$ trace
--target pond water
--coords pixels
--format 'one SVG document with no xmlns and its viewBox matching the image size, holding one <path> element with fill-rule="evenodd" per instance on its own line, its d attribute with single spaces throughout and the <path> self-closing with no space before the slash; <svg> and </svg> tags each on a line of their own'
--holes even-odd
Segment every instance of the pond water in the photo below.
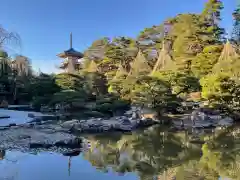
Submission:
<svg viewBox="0 0 240 180">
<path fill-rule="evenodd" d="M 10 151 L 0 151 L 0 179 L 29 180 L 73 180 L 77 179 L 92 180 L 103 180 L 107 179 L 126 180 L 147 180 L 164 179 L 169 180 L 175 178 L 181 180 L 200 180 L 204 179 L 208 180 L 225 179 L 238 180 L 240 176 L 240 139 L 235 132 L 239 131 L 237 127 L 226 130 L 220 130 L 213 132 L 210 130 L 203 133 L 198 140 L 194 139 L 194 135 L 186 132 L 168 132 L 168 129 L 159 127 L 152 127 L 146 130 L 134 132 L 130 134 L 120 134 L 120 133 L 96 135 L 85 135 L 90 144 L 90 148 L 79 155 L 74 157 L 67 157 L 59 154 L 48 152 L 41 152 L 33 154 Z M 201 144 L 204 139 L 205 143 Z"/>
<path fill-rule="evenodd" d="M 29 112 L 30 113 L 35 115 L 38 116 L 42 115 L 42 113 L 38 112 L 19 111 L 13 110 L 0 109 L 0 116 L 4 116 L 8 115 L 11 117 L 9 118 L 0 118 L 0 126 L 6 126 L 12 123 L 14 123 L 18 125 L 21 124 L 23 124 L 32 120 L 32 119 L 28 117 Z"/>
</svg>

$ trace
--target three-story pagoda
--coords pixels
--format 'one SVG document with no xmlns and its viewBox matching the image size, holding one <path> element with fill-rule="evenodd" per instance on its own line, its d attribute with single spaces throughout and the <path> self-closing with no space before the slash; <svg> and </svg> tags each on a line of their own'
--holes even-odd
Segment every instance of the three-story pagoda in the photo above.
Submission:
<svg viewBox="0 0 240 180">
<path fill-rule="evenodd" d="M 83 54 L 82 53 L 75 50 L 72 46 L 72 32 L 70 35 L 70 49 L 67 50 L 57 55 L 59 57 L 65 60 L 64 61 L 61 65 L 60 68 L 64 70 L 67 73 L 75 73 L 79 68 L 80 70 L 80 59 L 83 58 Z"/>
</svg>

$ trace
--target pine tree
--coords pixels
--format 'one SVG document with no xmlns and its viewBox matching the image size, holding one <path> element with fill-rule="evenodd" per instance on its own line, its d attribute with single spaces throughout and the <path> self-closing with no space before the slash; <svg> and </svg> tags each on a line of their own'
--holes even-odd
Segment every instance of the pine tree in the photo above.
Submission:
<svg viewBox="0 0 240 180">
<path fill-rule="evenodd" d="M 121 66 L 123 65 L 119 65 L 119 67 L 114 77 L 109 83 L 109 87 L 108 91 L 111 92 L 118 92 L 116 93 L 121 94 L 121 90 L 122 92 L 124 82 L 128 74 L 126 70 Z"/>
<path fill-rule="evenodd" d="M 224 33 L 224 29 L 219 27 L 219 22 L 221 19 L 221 11 L 223 8 L 223 3 L 219 0 L 208 0 L 208 1 L 205 5 L 205 7 L 201 15 L 200 24 L 200 28 L 199 35 L 202 35 L 202 39 L 206 44 L 207 46 L 208 44 L 212 45 L 220 42 Z"/>
<path fill-rule="evenodd" d="M 172 59 L 169 53 L 166 49 L 164 45 L 159 53 L 158 59 L 154 67 L 152 72 L 151 73 L 152 76 L 156 71 L 174 71 L 175 67 L 175 63 Z"/>
<path fill-rule="evenodd" d="M 98 71 L 98 65 L 93 61 L 95 60 L 92 60 L 88 67 L 86 71 L 92 73 L 94 73 Z"/>
<path fill-rule="evenodd" d="M 218 60 L 222 50 L 222 42 L 224 31 L 223 29 L 219 27 L 219 21 L 221 20 L 220 16 L 221 14 L 221 10 L 223 7 L 222 2 L 219 0 L 209 0 L 206 4 L 204 9 L 200 16 L 200 18 L 198 24 L 198 28 L 196 35 L 200 41 L 198 42 L 201 42 L 202 51 L 198 53 L 194 59 L 192 64 L 191 66 L 192 70 L 195 75 L 196 76 L 201 78 L 201 77 L 206 75 L 211 72 L 211 70 Z"/>
<path fill-rule="evenodd" d="M 126 76 L 128 74 L 126 70 L 124 69 L 122 65 L 119 65 L 119 67 L 113 79 L 113 80 L 117 80 L 119 78 L 123 76 Z"/>
<path fill-rule="evenodd" d="M 229 42 L 231 41 L 227 41 L 227 42 L 224 47 L 220 57 L 216 65 L 214 66 L 213 71 L 215 73 L 219 73 L 219 72 L 224 73 L 228 74 L 227 75 L 232 77 L 236 79 L 239 79 L 240 75 L 240 60 L 239 56 L 236 52 L 235 47 Z"/>
<path fill-rule="evenodd" d="M 222 46 L 216 45 L 207 45 L 209 46 L 205 46 L 202 52 L 197 54 L 197 55 L 194 59 L 192 63 L 192 72 L 193 72 L 195 76 L 200 78 L 212 72 L 212 69 L 216 63 L 217 63 L 222 50 Z"/>
<path fill-rule="evenodd" d="M 192 61 L 198 52 L 202 49 L 199 45 L 201 43 L 197 40 L 199 39 L 196 34 L 199 28 L 198 26 L 199 16 L 194 14 L 181 14 L 176 17 L 171 32 L 169 36 L 172 36 L 173 46 L 172 44 L 173 52 L 172 50 L 172 55 L 176 63 L 176 64 L 178 71 L 187 74 L 191 73 L 191 65 Z"/>
<path fill-rule="evenodd" d="M 149 66 L 147 61 L 141 51 L 139 51 L 134 61 L 132 62 L 130 71 L 128 75 L 128 77 L 137 77 L 143 75 L 147 75 L 151 70 L 150 66 Z"/>
</svg>

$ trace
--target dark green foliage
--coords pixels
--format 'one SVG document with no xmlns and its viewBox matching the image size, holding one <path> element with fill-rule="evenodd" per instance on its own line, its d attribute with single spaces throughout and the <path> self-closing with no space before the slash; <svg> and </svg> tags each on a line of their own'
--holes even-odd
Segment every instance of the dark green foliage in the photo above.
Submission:
<svg viewBox="0 0 240 180">
<path fill-rule="evenodd" d="M 33 109 L 40 110 L 41 106 L 43 105 L 47 105 L 52 99 L 52 95 L 46 95 L 44 96 L 36 96 L 31 99 L 32 106 L 35 108 Z"/>
<path fill-rule="evenodd" d="M 137 80 L 132 90 L 131 97 L 132 102 L 135 104 L 141 105 L 154 108 L 160 112 L 166 110 L 169 104 L 177 101 L 178 99 L 175 93 L 173 95 L 170 84 L 166 82 L 155 77 L 142 77 Z"/>
<path fill-rule="evenodd" d="M 83 89 L 84 84 L 83 86 L 85 80 L 83 79 L 85 78 L 79 75 L 73 74 L 62 73 L 64 74 L 60 74 L 56 75 L 56 83 L 61 89 L 66 90 L 75 90 L 75 91 Z"/>
<path fill-rule="evenodd" d="M 35 96 L 40 96 L 51 95 L 59 91 L 60 89 L 60 87 L 56 84 L 56 80 L 54 76 L 41 73 L 38 77 L 34 78 L 31 85 L 31 91 L 34 97 Z"/>
<path fill-rule="evenodd" d="M 109 95 L 109 96 L 102 97 L 98 97 L 101 99 L 97 99 L 96 102 L 96 106 L 94 110 L 103 113 L 111 115 L 117 114 L 121 113 L 120 114 L 129 109 L 130 105 L 130 102 L 128 101 L 119 99 L 119 97 L 113 95 Z"/>
<path fill-rule="evenodd" d="M 216 45 L 211 45 L 204 47 L 204 48 L 202 52 L 197 54 L 197 56 L 193 59 L 192 66 L 192 71 L 194 72 L 195 76 L 200 78 L 204 76 L 205 76 L 211 72 L 212 72 L 212 69 L 217 62 L 220 56 L 220 54 L 222 50 L 222 46 Z"/>
<path fill-rule="evenodd" d="M 85 83 L 84 87 L 87 92 L 91 92 L 91 94 L 98 95 L 102 95 L 106 94 L 108 90 L 107 81 L 105 75 L 102 74 L 97 72 L 91 72 L 93 73 L 88 73 L 84 74 L 85 82 Z"/>
</svg>

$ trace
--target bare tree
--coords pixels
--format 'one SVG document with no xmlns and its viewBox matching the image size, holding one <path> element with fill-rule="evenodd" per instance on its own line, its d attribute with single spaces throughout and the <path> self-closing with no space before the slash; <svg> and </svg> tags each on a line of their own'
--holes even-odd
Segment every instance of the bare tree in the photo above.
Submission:
<svg viewBox="0 0 240 180">
<path fill-rule="evenodd" d="M 12 66 L 17 72 L 19 76 L 24 75 L 30 75 L 31 73 L 31 64 L 30 59 L 24 56 L 20 55 L 19 55 L 14 58 L 16 59 L 12 61 Z"/>
<path fill-rule="evenodd" d="M 21 41 L 20 37 L 17 33 L 13 32 L 10 32 L 1 26 L 0 27 L 0 48 L 3 48 L 4 45 L 10 44 L 14 45 L 21 46 Z"/>
</svg>

